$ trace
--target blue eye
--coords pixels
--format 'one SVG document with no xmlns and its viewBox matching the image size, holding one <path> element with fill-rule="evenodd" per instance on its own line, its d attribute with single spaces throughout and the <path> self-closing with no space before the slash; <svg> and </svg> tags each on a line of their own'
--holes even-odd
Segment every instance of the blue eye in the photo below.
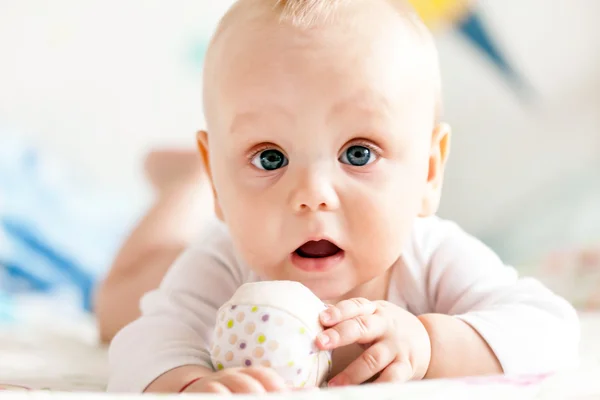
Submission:
<svg viewBox="0 0 600 400">
<path fill-rule="evenodd" d="M 356 166 L 364 166 L 373 162 L 378 158 L 370 148 L 363 146 L 356 145 L 350 147 L 344 151 L 339 160 L 342 163 L 351 165 Z"/>
<path fill-rule="evenodd" d="M 276 170 L 286 166 L 289 162 L 283 153 L 277 150 L 270 149 L 262 152 L 256 155 L 251 161 L 254 166 L 260 169 L 270 171 Z"/>
</svg>

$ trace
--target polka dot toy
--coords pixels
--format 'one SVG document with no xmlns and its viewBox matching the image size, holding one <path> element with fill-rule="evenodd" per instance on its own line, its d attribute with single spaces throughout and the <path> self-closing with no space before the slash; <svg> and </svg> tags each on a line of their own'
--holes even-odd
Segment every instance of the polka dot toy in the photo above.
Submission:
<svg viewBox="0 0 600 400">
<path fill-rule="evenodd" d="M 290 387 L 322 386 L 331 370 L 331 352 L 321 351 L 316 347 L 315 338 L 323 329 L 319 321 L 319 315 L 326 307 L 309 289 L 297 282 L 279 281 L 271 281 L 246 284 L 239 288 L 232 298 L 219 309 L 210 350 L 214 370 L 221 370 L 227 368 L 260 366 L 274 369 Z"/>
</svg>

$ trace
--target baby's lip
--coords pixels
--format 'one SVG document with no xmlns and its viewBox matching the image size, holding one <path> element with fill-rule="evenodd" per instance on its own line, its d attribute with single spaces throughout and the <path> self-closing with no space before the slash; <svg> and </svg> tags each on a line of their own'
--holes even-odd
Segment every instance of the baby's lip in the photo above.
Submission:
<svg viewBox="0 0 600 400">
<path fill-rule="evenodd" d="M 342 249 L 342 246 L 335 240 L 331 237 L 327 235 L 324 234 L 320 235 L 322 234 L 318 235 L 309 236 L 305 242 L 300 245 L 302 245 L 307 243 L 311 241 L 317 242 L 322 241 L 326 241 L 331 243 L 341 249 Z"/>
<path fill-rule="evenodd" d="M 343 249 L 339 242 L 335 240 L 329 236 L 325 235 L 312 235 L 307 238 L 296 247 L 292 252 L 294 252 L 303 246 L 310 242 L 316 242 L 325 241 L 329 242 L 337 247 L 341 250 L 343 250 Z"/>
</svg>

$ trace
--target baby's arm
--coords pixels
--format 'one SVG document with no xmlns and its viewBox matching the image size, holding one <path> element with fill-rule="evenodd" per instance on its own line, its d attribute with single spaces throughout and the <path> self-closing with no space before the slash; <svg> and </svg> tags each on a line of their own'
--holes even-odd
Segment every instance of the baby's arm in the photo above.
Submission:
<svg viewBox="0 0 600 400">
<path fill-rule="evenodd" d="M 204 238 L 185 252 L 175 263 L 158 289 L 146 295 L 141 302 L 142 316 L 122 330 L 113 340 L 109 353 L 110 368 L 109 391 L 127 392 L 158 391 L 178 391 L 192 380 L 213 372 L 208 349 L 218 308 L 230 298 L 244 279 L 231 250 L 222 227 L 217 225 L 207 230 Z"/>
<path fill-rule="evenodd" d="M 429 379 L 502 374 L 503 369 L 493 351 L 488 344 L 478 332 L 462 320 L 449 315 L 439 314 L 425 314 L 418 317 L 429 334 L 431 346 L 431 358 L 425 378 Z"/>
<path fill-rule="evenodd" d="M 520 374 L 545 373 L 571 367 L 576 364 L 578 356 L 579 324 L 575 310 L 563 299 L 555 295 L 536 280 L 527 278 L 519 279 L 515 270 L 504 265 L 498 257 L 481 242 L 465 233 L 454 224 L 441 222 L 444 233 L 433 251 L 429 263 L 426 285 L 430 306 L 434 313 L 419 316 L 429 333 L 432 346 L 432 357 L 427 377 L 480 375 L 495 373 Z"/>
</svg>

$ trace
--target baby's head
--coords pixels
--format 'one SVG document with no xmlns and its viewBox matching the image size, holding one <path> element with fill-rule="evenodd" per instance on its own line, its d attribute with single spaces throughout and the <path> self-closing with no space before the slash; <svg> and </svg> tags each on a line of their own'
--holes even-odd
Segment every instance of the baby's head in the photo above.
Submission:
<svg viewBox="0 0 600 400">
<path fill-rule="evenodd" d="M 223 18 L 207 52 L 204 76 L 204 100 L 207 131 L 199 134 L 200 147 L 209 163 L 218 215 L 228 224 L 235 246 L 244 261 L 264 279 L 300 281 L 323 299 L 338 299 L 352 293 L 366 296 L 359 288 L 381 276 L 399 259 L 416 218 L 431 215 L 437 211 L 449 141 L 448 128 L 438 122 L 440 107 L 440 78 L 433 39 L 403 0 L 239 0 Z"/>
</svg>

